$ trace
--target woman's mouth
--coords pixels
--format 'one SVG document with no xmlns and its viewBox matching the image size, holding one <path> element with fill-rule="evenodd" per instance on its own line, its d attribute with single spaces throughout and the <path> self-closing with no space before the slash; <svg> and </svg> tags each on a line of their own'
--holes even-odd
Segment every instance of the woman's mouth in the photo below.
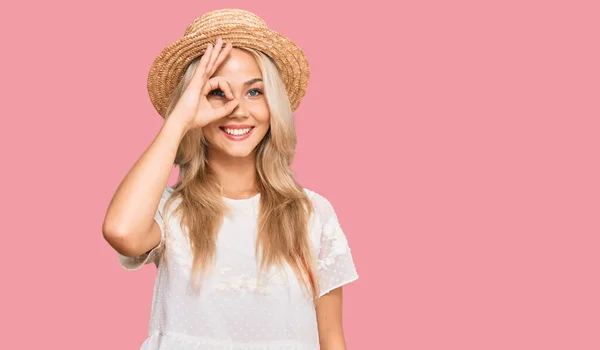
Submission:
<svg viewBox="0 0 600 350">
<path fill-rule="evenodd" d="M 230 139 L 235 141 L 239 141 L 243 140 L 247 138 L 251 135 L 254 128 L 253 126 L 249 126 L 245 127 L 237 127 L 233 128 L 227 127 L 219 127 L 225 136 Z"/>
</svg>

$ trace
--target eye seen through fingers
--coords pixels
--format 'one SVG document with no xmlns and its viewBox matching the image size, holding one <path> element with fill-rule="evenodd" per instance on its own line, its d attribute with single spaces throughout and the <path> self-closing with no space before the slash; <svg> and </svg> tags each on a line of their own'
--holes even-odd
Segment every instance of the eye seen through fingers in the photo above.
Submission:
<svg viewBox="0 0 600 350">
<path fill-rule="evenodd" d="M 215 89 L 211 91 L 210 91 L 208 95 L 211 96 L 221 98 L 226 98 L 225 94 L 224 93 L 221 89 Z M 262 91 L 260 89 L 256 88 L 248 91 L 248 93 L 250 96 L 251 97 L 257 97 L 262 94 Z"/>
</svg>

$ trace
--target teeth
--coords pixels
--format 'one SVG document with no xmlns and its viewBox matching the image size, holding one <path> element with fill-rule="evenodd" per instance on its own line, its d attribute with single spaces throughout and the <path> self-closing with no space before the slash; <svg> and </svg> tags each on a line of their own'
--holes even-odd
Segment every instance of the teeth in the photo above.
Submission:
<svg viewBox="0 0 600 350">
<path fill-rule="evenodd" d="M 224 130 L 230 135 L 239 136 L 247 134 L 251 129 L 252 128 L 238 129 L 229 129 L 225 128 Z"/>
</svg>

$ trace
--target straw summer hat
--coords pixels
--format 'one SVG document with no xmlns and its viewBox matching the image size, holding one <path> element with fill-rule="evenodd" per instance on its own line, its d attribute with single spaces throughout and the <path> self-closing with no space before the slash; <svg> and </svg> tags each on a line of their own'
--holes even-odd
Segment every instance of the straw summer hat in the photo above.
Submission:
<svg viewBox="0 0 600 350">
<path fill-rule="evenodd" d="M 222 9 L 208 12 L 196 19 L 187 27 L 184 36 L 168 45 L 155 59 L 151 66 L 148 76 L 147 87 L 150 98 L 154 107 L 163 118 L 172 93 L 181 79 L 186 68 L 193 59 L 203 54 L 207 48 L 209 42 L 214 46 L 218 37 L 231 42 L 234 47 L 247 47 L 256 49 L 271 57 L 278 68 L 290 101 L 292 112 L 297 109 L 306 92 L 309 78 L 309 66 L 303 51 L 293 42 L 281 34 L 270 29 L 264 20 L 249 11 L 238 9 Z"/>
</svg>

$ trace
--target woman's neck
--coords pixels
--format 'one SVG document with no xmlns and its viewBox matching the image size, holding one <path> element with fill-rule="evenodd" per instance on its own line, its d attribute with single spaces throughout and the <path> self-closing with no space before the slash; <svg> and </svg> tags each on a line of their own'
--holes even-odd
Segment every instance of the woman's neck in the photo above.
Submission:
<svg viewBox="0 0 600 350">
<path fill-rule="evenodd" d="M 246 157 L 231 157 L 218 152 L 212 152 L 208 152 L 210 166 L 217 178 L 222 188 L 222 195 L 227 198 L 238 199 L 249 198 L 255 195 L 258 191 L 256 185 L 256 175 L 255 152 Z"/>
</svg>

